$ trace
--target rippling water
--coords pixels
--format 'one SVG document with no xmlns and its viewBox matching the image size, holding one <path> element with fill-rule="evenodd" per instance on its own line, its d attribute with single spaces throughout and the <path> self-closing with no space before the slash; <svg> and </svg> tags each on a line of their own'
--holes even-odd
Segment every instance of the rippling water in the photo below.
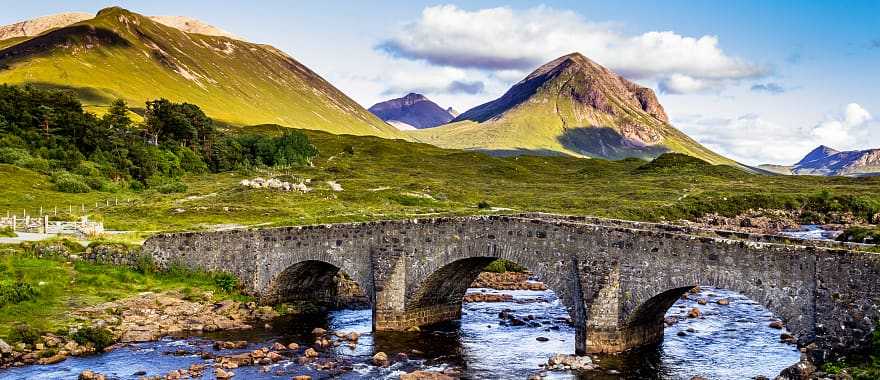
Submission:
<svg viewBox="0 0 880 380">
<path fill-rule="evenodd" d="M 235 369 L 235 379 L 288 379 L 297 374 L 310 374 L 314 379 L 331 378 L 353 379 L 376 378 L 396 379 L 401 373 L 418 369 L 441 370 L 448 367 L 460 368 L 465 378 L 484 379 L 522 379 L 540 371 L 539 365 L 554 353 L 574 353 L 574 328 L 566 323 L 567 313 L 551 291 L 502 291 L 514 296 L 513 302 L 464 304 L 462 321 L 439 326 L 417 333 L 371 333 L 371 312 L 367 310 L 345 310 L 332 312 L 317 318 L 277 321 L 273 330 L 258 330 L 242 333 L 173 339 L 135 345 L 100 355 L 70 359 L 56 365 L 23 367 L 0 372 L 0 379 L 76 379 L 81 370 L 90 369 L 118 379 L 136 379 L 144 372 L 149 375 L 162 374 L 197 363 L 207 363 L 196 354 L 201 351 L 213 352 L 212 339 L 236 340 L 243 339 L 252 342 L 248 349 L 223 351 L 223 355 L 252 350 L 278 341 L 308 343 L 312 327 L 324 327 L 331 331 L 359 332 L 363 334 L 355 349 L 344 345 L 333 349 L 337 360 L 351 367 L 352 371 L 330 374 L 288 360 L 270 366 L 266 373 L 258 366 Z M 719 289 L 704 288 L 702 293 L 676 303 L 667 314 L 681 317 L 682 321 L 666 329 L 664 341 L 659 346 L 618 355 L 598 357 L 604 371 L 583 373 L 547 372 L 550 379 L 688 379 L 698 374 L 711 379 L 747 379 L 759 375 L 772 377 L 799 359 L 796 347 L 778 342 L 780 331 L 767 327 L 772 316 L 767 310 L 744 297 Z M 398 361 L 386 369 L 367 364 L 376 351 L 386 352 L 391 357 L 400 352 L 408 354 L 408 359 Z M 521 317 L 534 316 L 532 326 L 504 326 L 498 316 L 504 308 Z M 692 307 L 700 307 L 704 317 L 697 319 L 683 318 Z M 731 299 L 731 305 L 721 306 L 711 302 L 721 297 Z M 709 298 L 709 305 L 696 305 L 699 297 Z M 207 370 L 203 379 L 213 379 L 213 371 Z M 471 289 L 472 292 L 500 292 L 487 289 Z M 537 341 L 542 336 L 548 341 Z M 608 370 L 619 371 L 609 375 Z"/>
</svg>

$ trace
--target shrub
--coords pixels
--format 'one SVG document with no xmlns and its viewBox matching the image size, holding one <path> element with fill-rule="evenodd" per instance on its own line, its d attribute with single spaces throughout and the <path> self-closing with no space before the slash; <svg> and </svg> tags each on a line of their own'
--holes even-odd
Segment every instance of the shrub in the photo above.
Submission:
<svg viewBox="0 0 880 380">
<path fill-rule="evenodd" d="M 491 206 L 487 201 L 483 200 L 478 203 L 477 206 L 480 209 L 486 209 L 491 208 Z"/>
<path fill-rule="evenodd" d="M 4 147 L 0 149 L 0 163 L 13 164 L 22 161 L 26 160 L 31 159 L 31 157 L 27 150 L 18 148 Z"/>
<path fill-rule="evenodd" d="M 87 193 L 92 189 L 85 181 L 83 177 L 63 171 L 53 173 L 52 180 L 56 185 L 56 187 L 59 191 L 67 193 Z"/>
<path fill-rule="evenodd" d="M 0 228 L 0 237 L 16 237 L 17 235 L 14 231 L 11 226 L 5 226 L 7 227 Z"/>
<path fill-rule="evenodd" d="M 238 288 L 238 279 L 233 275 L 225 272 L 221 272 L 214 275 L 214 282 L 217 287 L 225 292 L 230 293 L 234 291 Z"/>
<path fill-rule="evenodd" d="M 102 351 L 107 347 L 113 344 L 115 340 L 111 331 L 105 328 L 84 327 L 79 329 L 71 335 L 71 338 L 79 344 L 84 345 L 91 343 L 98 352 Z"/>
<path fill-rule="evenodd" d="M 152 256 L 147 254 L 142 254 L 137 257 L 135 264 L 135 271 L 144 274 L 151 274 L 157 272 L 157 266 Z"/>
<path fill-rule="evenodd" d="M 14 327 L 10 334 L 11 341 L 16 342 L 20 342 L 28 344 L 33 344 L 39 341 L 41 337 L 40 331 L 26 324 L 19 324 Z"/>
<path fill-rule="evenodd" d="M 520 265 L 510 261 L 502 259 L 497 259 L 485 267 L 483 270 L 487 272 L 499 273 L 512 272 L 525 272 L 528 270 L 526 268 Z"/>
<path fill-rule="evenodd" d="M 157 191 L 164 194 L 177 193 L 182 193 L 186 192 L 188 188 L 186 184 L 180 181 L 175 181 L 173 182 L 166 183 L 157 187 Z"/>
<path fill-rule="evenodd" d="M 870 228 L 854 226 L 846 229 L 842 234 L 837 237 L 837 241 L 864 243 L 871 243 L 875 244 L 880 243 L 880 228 L 871 229 Z"/>
<path fill-rule="evenodd" d="M 47 173 L 49 172 L 51 166 L 49 160 L 42 158 L 35 158 L 31 157 L 23 160 L 17 161 L 15 164 L 18 166 L 33 170 L 38 172 Z"/>
<path fill-rule="evenodd" d="M 14 282 L 9 280 L 0 281 L 0 307 L 9 304 L 17 304 L 21 302 L 32 300 L 38 298 L 38 292 L 36 288 L 27 283 L 19 281 Z"/>
</svg>

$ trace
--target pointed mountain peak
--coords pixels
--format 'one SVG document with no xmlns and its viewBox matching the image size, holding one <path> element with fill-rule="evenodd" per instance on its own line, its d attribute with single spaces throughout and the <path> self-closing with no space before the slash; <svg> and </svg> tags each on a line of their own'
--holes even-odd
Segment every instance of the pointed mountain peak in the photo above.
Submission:
<svg viewBox="0 0 880 380">
<path fill-rule="evenodd" d="M 809 164 L 809 163 L 824 159 L 828 157 L 836 154 L 841 152 L 829 147 L 821 145 L 811 151 L 800 161 L 796 164 L 797 166 Z"/>
<path fill-rule="evenodd" d="M 553 60 L 541 66 L 515 85 L 500 98 L 465 112 L 457 117 L 455 121 L 469 120 L 482 122 L 499 117 L 523 104 L 553 100 L 555 102 L 564 101 L 564 105 L 571 104 L 587 113 L 602 114 L 613 117 L 622 117 L 634 113 L 641 113 L 667 124 L 668 118 L 653 91 L 629 81 L 579 53 L 572 53 Z"/>
<path fill-rule="evenodd" d="M 400 125 L 410 126 L 416 129 L 421 129 L 434 127 L 449 122 L 454 116 L 423 95 L 415 93 L 409 93 L 403 97 L 390 100 L 378 103 L 367 109 L 380 118 L 399 128 Z"/>
</svg>

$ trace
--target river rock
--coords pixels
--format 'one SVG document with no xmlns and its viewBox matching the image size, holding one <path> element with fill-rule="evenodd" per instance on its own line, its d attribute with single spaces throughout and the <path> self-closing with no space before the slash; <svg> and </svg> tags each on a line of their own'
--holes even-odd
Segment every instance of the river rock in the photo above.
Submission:
<svg viewBox="0 0 880 380">
<path fill-rule="evenodd" d="M 4 340 L 0 339 L 0 356 L 9 356 L 12 354 L 13 350 L 11 346 L 7 343 Z"/>
<path fill-rule="evenodd" d="M 768 326 L 775 329 L 781 329 L 784 327 L 782 322 L 777 320 L 773 320 L 775 321 L 771 321 Z"/>
<path fill-rule="evenodd" d="M 299 344 L 292 342 L 286 347 L 290 350 L 294 350 L 295 351 L 299 349 Z"/>
<path fill-rule="evenodd" d="M 325 335 L 327 331 L 326 330 L 322 328 L 317 327 L 312 330 L 312 334 L 316 336 L 321 336 Z"/>
<path fill-rule="evenodd" d="M 220 380 L 229 379 L 236 375 L 235 374 L 235 373 L 231 371 L 227 371 L 221 368 L 215 368 L 214 374 L 217 379 Z"/>
<path fill-rule="evenodd" d="M 312 348 L 309 348 L 305 350 L 304 354 L 306 358 L 314 358 L 318 357 L 318 352 Z"/>
<path fill-rule="evenodd" d="M 91 371 L 92 370 L 84 370 L 79 374 L 78 379 L 81 380 L 104 380 L 107 378 L 103 374 Z"/>
<path fill-rule="evenodd" d="M 556 354 L 548 359 L 548 368 L 553 369 L 561 369 L 584 370 L 592 370 L 596 368 L 589 356 L 581 356 L 560 354 Z"/>
<path fill-rule="evenodd" d="M 414 371 L 414 372 L 402 374 L 400 376 L 400 380 L 453 380 L 454 378 L 445 374 L 437 372 L 427 371 Z"/>
<path fill-rule="evenodd" d="M 719 305 L 729 305 L 730 303 L 730 301 L 728 299 L 724 298 L 720 299 L 719 299 L 715 302 Z"/>
<path fill-rule="evenodd" d="M 293 377 L 292 380 L 310 380 L 312 379 L 311 376 L 307 375 L 297 375 Z"/>
<path fill-rule="evenodd" d="M 387 355 L 383 352 L 380 351 L 373 356 L 372 359 L 373 364 L 377 366 L 387 366 L 389 363 L 389 359 Z"/>
<path fill-rule="evenodd" d="M 698 318 L 701 316 L 701 312 L 699 308 L 693 307 L 689 312 L 687 316 L 689 318 Z"/>
<path fill-rule="evenodd" d="M 67 359 L 67 356 L 60 353 L 56 354 L 48 357 L 42 358 L 38 360 L 37 364 L 43 365 L 47 365 L 56 364 L 61 362 Z"/>
</svg>

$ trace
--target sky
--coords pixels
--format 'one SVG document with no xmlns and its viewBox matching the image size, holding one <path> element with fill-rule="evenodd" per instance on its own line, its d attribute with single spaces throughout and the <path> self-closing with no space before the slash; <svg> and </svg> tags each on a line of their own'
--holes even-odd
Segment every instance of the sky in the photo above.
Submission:
<svg viewBox="0 0 880 380">
<path fill-rule="evenodd" d="M 747 164 L 792 164 L 821 143 L 839 150 L 880 148 L 880 1 L 635 1 L 624 3 L 604 1 L 478 1 L 456 2 L 399 1 L 366 2 L 362 1 L 122 1 L 80 0 L 58 1 L 0 1 L 0 25 L 49 14 L 73 11 L 93 12 L 115 4 L 146 15 L 182 15 L 197 18 L 254 42 L 273 44 L 308 66 L 364 106 L 417 91 L 441 105 L 462 111 L 498 97 L 542 63 L 575 50 L 633 81 L 655 90 L 673 125 L 713 150 Z"/>
</svg>

